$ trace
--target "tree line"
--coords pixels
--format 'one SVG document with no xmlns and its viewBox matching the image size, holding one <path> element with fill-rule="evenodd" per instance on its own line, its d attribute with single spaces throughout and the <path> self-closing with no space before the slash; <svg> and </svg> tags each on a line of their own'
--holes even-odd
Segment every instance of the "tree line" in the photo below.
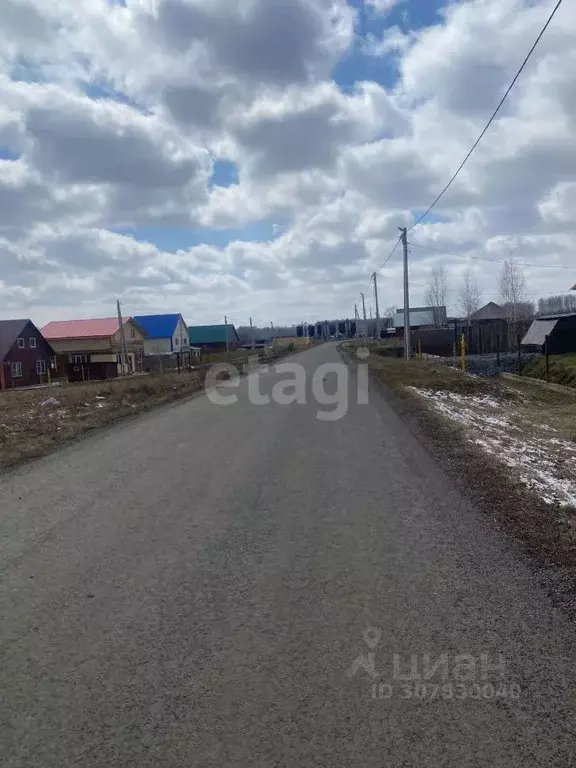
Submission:
<svg viewBox="0 0 576 768">
<path fill-rule="evenodd" d="M 506 312 L 508 320 L 513 323 L 528 320 L 540 315 L 576 312 L 576 295 L 557 295 L 539 298 L 536 303 L 527 296 L 526 281 L 522 264 L 514 257 L 503 262 L 500 275 L 499 294 L 498 303 Z M 468 318 L 480 309 L 483 303 L 483 291 L 473 270 L 469 267 L 463 275 L 457 288 L 457 310 L 463 318 Z M 436 313 L 435 323 L 440 325 L 440 315 L 439 308 L 447 306 L 448 295 L 451 289 L 448 273 L 445 267 L 441 265 L 433 268 L 427 289 L 425 299 L 426 305 Z"/>
</svg>

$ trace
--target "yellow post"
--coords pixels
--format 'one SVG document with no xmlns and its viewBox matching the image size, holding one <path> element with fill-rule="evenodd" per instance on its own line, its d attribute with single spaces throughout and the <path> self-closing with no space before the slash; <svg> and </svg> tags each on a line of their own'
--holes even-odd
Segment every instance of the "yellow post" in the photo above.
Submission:
<svg viewBox="0 0 576 768">
<path fill-rule="evenodd" d="M 462 333 L 461 338 L 461 366 L 463 371 L 466 371 L 466 339 L 464 333 Z"/>
<path fill-rule="evenodd" d="M 421 359 L 422 359 L 421 340 L 419 337 L 418 342 L 418 358 Z"/>
</svg>

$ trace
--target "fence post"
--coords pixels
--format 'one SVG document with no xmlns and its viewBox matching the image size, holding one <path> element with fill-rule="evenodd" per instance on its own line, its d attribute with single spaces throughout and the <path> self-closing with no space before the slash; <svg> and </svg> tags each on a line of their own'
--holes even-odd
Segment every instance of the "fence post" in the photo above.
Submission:
<svg viewBox="0 0 576 768">
<path fill-rule="evenodd" d="M 498 331 L 497 338 L 496 337 L 497 355 L 497 369 L 499 373 L 500 371 L 500 331 Z"/>
<path fill-rule="evenodd" d="M 520 336 L 518 335 L 517 334 L 518 355 L 518 375 L 522 375 L 521 354 Z"/>
<path fill-rule="evenodd" d="M 549 343 L 549 335 L 546 335 L 544 345 L 545 356 L 546 370 L 546 382 L 549 383 L 550 381 L 550 366 Z"/>
<path fill-rule="evenodd" d="M 465 335 L 466 334 L 462 333 L 461 338 L 461 366 L 463 371 L 466 371 L 466 340 Z"/>
</svg>

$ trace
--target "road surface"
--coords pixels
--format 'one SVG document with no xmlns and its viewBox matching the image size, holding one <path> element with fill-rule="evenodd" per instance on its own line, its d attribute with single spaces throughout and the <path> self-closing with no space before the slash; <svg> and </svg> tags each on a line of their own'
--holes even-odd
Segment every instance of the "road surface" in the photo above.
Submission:
<svg viewBox="0 0 576 768">
<path fill-rule="evenodd" d="M 339 421 L 318 420 L 319 406 L 307 392 L 307 403 L 254 405 L 246 395 L 257 374 L 219 392 L 238 394 L 238 403 L 220 407 L 202 396 L 108 429 L 0 479 L 2 596 L 1 701 L 3 724 L 0 764 L 35 768 L 100 767 L 223 768 L 417 766 L 496 767 L 573 765 L 575 689 L 573 627 L 550 605 L 539 576 L 529 571 L 485 516 L 453 489 L 447 476 L 379 394 L 371 390 L 369 405 L 356 402 L 356 373 L 351 373 L 349 410 Z M 318 365 L 341 360 L 335 345 L 330 344 L 293 356 L 312 375 Z M 258 374 L 264 392 L 287 374 Z"/>
</svg>

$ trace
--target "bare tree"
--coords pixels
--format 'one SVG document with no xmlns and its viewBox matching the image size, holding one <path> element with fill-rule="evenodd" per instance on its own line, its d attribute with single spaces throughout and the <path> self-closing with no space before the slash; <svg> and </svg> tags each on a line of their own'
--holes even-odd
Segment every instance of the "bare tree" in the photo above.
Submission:
<svg viewBox="0 0 576 768">
<path fill-rule="evenodd" d="M 503 263 L 500 280 L 500 294 L 504 305 L 508 308 L 510 321 L 514 323 L 517 321 L 521 305 L 526 302 L 526 289 L 524 273 L 522 267 L 516 259 L 511 258 Z"/>
<path fill-rule="evenodd" d="M 436 327 L 440 326 L 445 320 L 445 312 L 448 289 L 448 280 L 446 270 L 444 266 L 439 266 L 434 268 L 431 274 L 431 279 L 426 294 L 426 303 L 433 311 L 434 323 Z"/>
<path fill-rule="evenodd" d="M 383 317 L 388 321 L 388 327 L 393 327 L 394 316 L 396 312 L 396 306 L 390 306 L 385 309 Z"/>
<path fill-rule="evenodd" d="M 480 307 L 482 292 L 477 280 L 472 270 L 468 268 L 463 277 L 459 293 L 459 297 L 460 309 L 464 317 L 468 318 L 477 311 Z"/>
<path fill-rule="evenodd" d="M 538 299 L 538 315 L 557 314 L 576 312 L 576 296 L 566 295 L 556 295 Z"/>
</svg>

